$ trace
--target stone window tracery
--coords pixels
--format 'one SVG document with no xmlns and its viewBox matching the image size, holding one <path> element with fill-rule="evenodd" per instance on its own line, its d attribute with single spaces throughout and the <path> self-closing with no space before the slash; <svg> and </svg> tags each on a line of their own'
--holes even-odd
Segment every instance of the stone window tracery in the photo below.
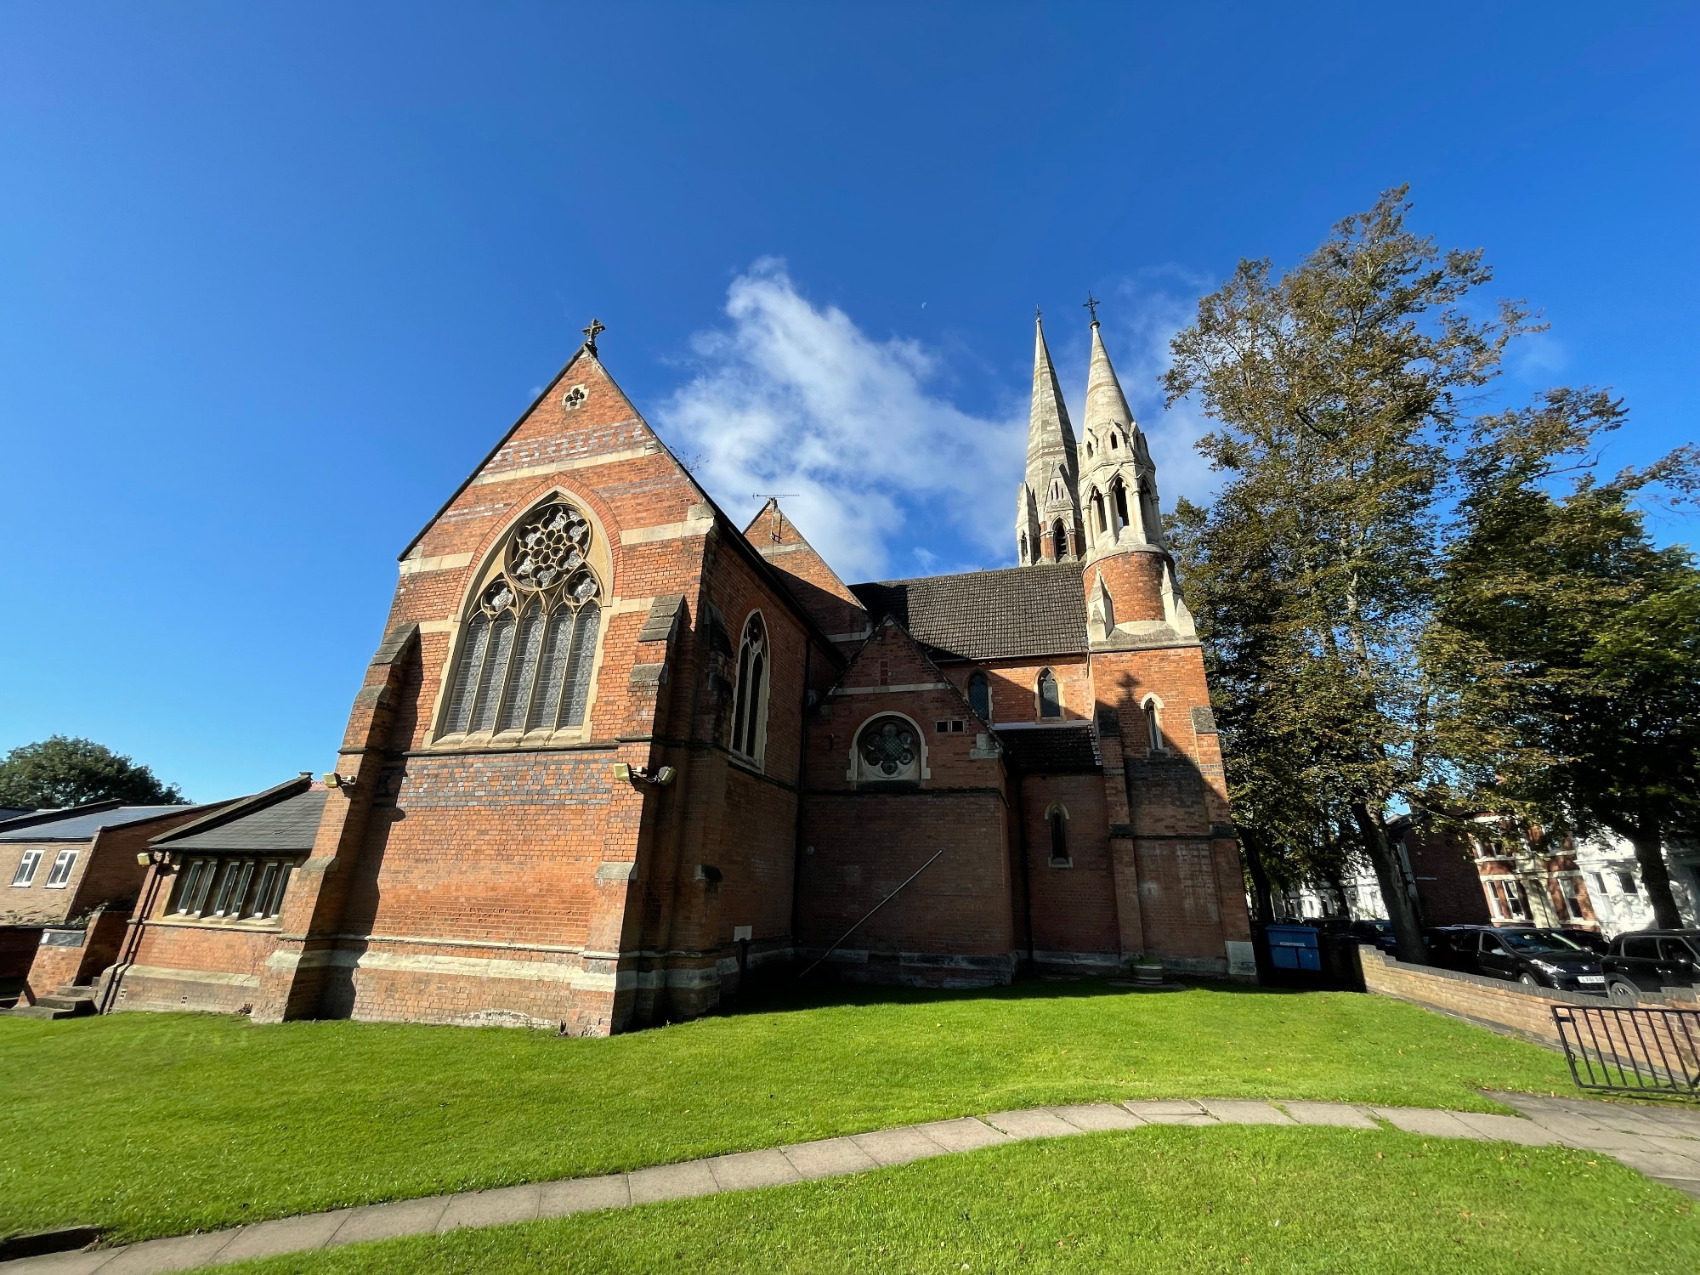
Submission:
<svg viewBox="0 0 1700 1275">
<path fill-rule="evenodd" d="M 856 751 L 859 774 L 863 781 L 880 782 L 918 781 L 921 774 L 921 741 L 918 729 L 905 718 L 893 715 L 875 717 L 863 727 L 857 738 Z"/>
<path fill-rule="evenodd" d="M 443 710 L 440 735 L 453 736 L 560 730 L 582 726 L 587 705 L 600 619 L 601 584 L 586 562 L 593 532 L 588 521 L 566 501 L 554 499 L 520 522 L 502 551 L 500 572 L 481 589 L 465 622 Z"/>
<path fill-rule="evenodd" d="M 751 615 L 746 625 L 740 647 L 733 719 L 732 750 L 759 763 L 765 738 L 769 656 L 765 626 L 759 613 Z"/>
</svg>

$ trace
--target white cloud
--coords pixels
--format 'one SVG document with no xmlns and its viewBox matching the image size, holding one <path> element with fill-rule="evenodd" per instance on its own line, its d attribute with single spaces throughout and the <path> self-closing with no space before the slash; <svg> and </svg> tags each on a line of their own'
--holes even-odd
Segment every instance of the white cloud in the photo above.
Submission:
<svg viewBox="0 0 1700 1275">
<path fill-rule="evenodd" d="M 1223 480 L 1196 451 L 1195 442 L 1213 427 L 1191 400 L 1183 400 L 1166 409 L 1160 379 L 1168 367 L 1170 338 L 1195 318 L 1197 299 L 1215 286 L 1212 281 L 1172 266 L 1143 272 L 1114 286 L 1115 304 L 1105 307 L 1102 315 L 1106 344 L 1134 413 L 1146 435 L 1156 470 L 1162 508 L 1170 511 L 1182 494 L 1198 503 L 1209 503 Z"/>
<path fill-rule="evenodd" d="M 971 569 L 1013 561 L 1014 494 L 1023 474 L 1027 426 L 1027 378 L 1010 378 L 1007 414 L 995 419 L 966 413 L 931 389 L 941 369 L 939 355 L 912 339 L 874 340 L 837 306 L 818 306 L 800 294 L 780 260 L 763 259 L 732 281 L 725 309 L 729 324 L 692 337 L 692 379 L 661 406 L 656 418 L 698 478 L 733 518 L 746 521 L 760 505 L 756 492 L 793 493 L 782 502 L 817 549 L 848 580 Z M 1168 268 L 1119 283 L 1102 315 L 1106 344 L 1152 450 L 1163 507 L 1170 509 L 1179 494 L 1207 502 L 1220 483 L 1193 447 L 1209 426 L 1189 402 L 1165 410 L 1158 379 L 1168 363 L 1168 339 L 1191 318 L 1207 282 Z M 1059 368 L 1075 421 L 1084 409 L 1085 325 L 1061 343 L 1072 348 Z"/>
<path fill-rule="evenodd" d="M 952 532 L 965 550 L 998 562 L 1012 554 L 1013 494 L 1022 470 L 1026 433 L 1025 404 L 1000 421 L 969 415 L 926 389 L 938 368 L 937 357 L 913 339 L 873 340 L 836 306 L 818 307 L 799 294 L 781 261 L 765 258 L 731 283 L 726 309 L 730 327 L 696 335 L 692 342 L 695 377 L 662 406 L 657 418 L 683 454 L 695 453 L 694 473 L 735 519 L 751 517 L 761 502 L 751 492 L 797 493 L 783 502 L 816 548 L 849 580 L 875 578 L 886 573 L 901 545 L 901 563 L 914 561 L 913 544 Z"/>
</svg>

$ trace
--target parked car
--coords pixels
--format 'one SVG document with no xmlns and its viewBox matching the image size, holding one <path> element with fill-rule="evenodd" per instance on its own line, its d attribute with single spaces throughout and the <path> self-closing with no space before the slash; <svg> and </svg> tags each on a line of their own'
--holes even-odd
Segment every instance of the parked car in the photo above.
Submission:
<svg viewBox="0 0 1700 1275">
<path fill-rule="evenodd" d="M 1379 950 L 1390 955 L 1397 955 L 1397 941 L 1390 922 L 1384 919 L 1362 919 L 1352 921 L 1347 929 L 1362 942 L 1372 943 Z"/>
<path fill-rule="evenodd" d="M 1598 931 L 1571 927 L 1560 927 L 1555 932 L 1584 949 L 1603 956 L 1607 951 L 1610 944 Z"/>
<path fill-rule="evenodd" d="M 1484 975 L 1517 981 L 1528 987 L 1546 986 L 1557 989 L 1604 994 L 1606 981 L 1600 958 L 1552 930 L 1525 928 L 1495 927 L 1481 929 L 1476 957 L 1478 972 Z"/>
<path fill-rule="evenodd" d="M 1439 967 L 1470 973 L 1477 972 L 1476 954 L 1479 946 L 1479 930 L 1483 927 L 1473 926 L 1446 926 L 1424 930 L 1430 963 Z"/>
<path fill-rule="evenodd" d="M 1606 981 L 1599 956 L 1579 946 L 1555 930 L 1508 926 L 1451 926 L 1426 931 L 1431 962 L 1437 966 L 1519 982 L 1526 986 L 1604 994 Z"/>
<path fill-rule="evenodd" d="M 1633 1004 L 1642 991 L 1657 992 L 1664 986 L 1683 986 L 1700 982 L 1700 930 L 1651 930 L 1617 935 L 1612 941 L 1602 962 L 1607 979 L 1607 993 L 1614 1002 Z"/>
</svg>

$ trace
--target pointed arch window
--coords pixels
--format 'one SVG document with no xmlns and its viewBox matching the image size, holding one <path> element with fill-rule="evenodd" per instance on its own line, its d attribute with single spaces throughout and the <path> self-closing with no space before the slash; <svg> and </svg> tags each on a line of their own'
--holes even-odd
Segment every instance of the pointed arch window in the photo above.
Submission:
<svg viewBox="0 0 1700 1275">
<path fill-rule="evenodd" d="M 993 722 L 990 685 L 985 673 L 976 672 L 969 678 L 968 691 L 971 707 L 981 720 L 989 725 Z"/>
<path fill-rule="evenodd" d="M 586 562 L 591 526 L 573 506 L 558 500 L 549 502 L 520 523 L 504 547 L 496 570 L 480 589 L 463 624 L 439 726 L 440 737 L 517 734 L 582 727 L 588 704 L 600 621 L 601 584 Z"/>
<path fill-rule="evenodd" d="M 1117 531 L 1130 524 L 1126 485 L 1121 478 L 1117 477 L 1112 485 L 1112 496 L 1115 527 Z"/>
<path fill-rule="evenodd" d="M 1052 803 L 1046 814 L 1050 837 L 1050 858 L 1053 866 L 1062 866 L 1070 862 L 1067 833 L 1068 816 L 1066 810 L 1058 803 Z"/>
<path fill-rule="evenodd" d="M 1060 718 L 1062 714 L 1059 685 L 1051 669 L 1045 669 L 1040 673 L 1037 684 L 1039 714 L 1040 718 Z"/>
<path fill-rule="evenodd" d="M 753 761 L 760 761 L 765 739 L 769 661 L 765 626 L 759 613 L 753 613 L 746 624 L 740 645 L 731 747 L 733 751 Z"/>
<path fill-rule="evenodd" d="M 1167 751 L 1161 724 L 1159 707 L 1154 698 L 1145 701 L 1144 712 L 1147 726 L 1149 750 L 1153 753 Z"/>
<path fill-rule="evenodd" d="M 1105 503 L 1101 493 L 1094 489 L 1090 498 L 1090 508 L 1095 519 L 1097 533 L 1104 533 L 1108 531 Z"/>
<path fill-rule="evenodd" d="M 1029 552 L 1029 544 L 1027 535 L 1024 531 L 1020 536 L 1019 540 L 1020 558 L 1023 564 L 1027 563 L 1030 557 Z"/>
<path fill-rule="evenodd" d="M 1054 557 L 1059 561 L 1068 556 L 1069 548 L 1066 530 L 1063 522 L 1059 519 L 1053 525 L 1052 535 L 1054 548 Z"/>
</svg>

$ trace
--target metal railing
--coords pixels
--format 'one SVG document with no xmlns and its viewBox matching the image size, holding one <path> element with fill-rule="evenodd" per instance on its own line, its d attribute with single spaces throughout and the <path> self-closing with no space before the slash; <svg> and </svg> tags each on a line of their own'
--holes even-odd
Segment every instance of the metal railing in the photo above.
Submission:
<svg viewBox="0 0 1700 1275">
<path fill-rule="evenodd" d="M 1575 1082 L 1579 1088 L 1604 1090 L 1700 1096 L 1700 1010 L 1608 1006 L 1586 1007 L 1554 1004 L 1551 1011 Z"/>
</svg>

